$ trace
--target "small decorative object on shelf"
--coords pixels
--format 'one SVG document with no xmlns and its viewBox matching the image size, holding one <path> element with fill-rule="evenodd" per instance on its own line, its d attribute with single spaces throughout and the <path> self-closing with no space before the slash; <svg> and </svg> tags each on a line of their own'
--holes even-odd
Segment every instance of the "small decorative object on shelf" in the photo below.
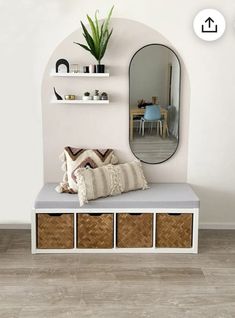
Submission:
<svg viewBox="0 0 235 318">
<path fill-rule="evenodd" d="M 108 94 L 105 92 L 104 91 L 101 95 L 101 100 L 108 100 Z"/>
<path fill-rule="evenodd" d="M 74 95 L 66 95 L 64 96 L 65 100 L 75 100 L 76 98 L 76 96 Z"/>
<path fill-rule="evenodd" d="M 96 73 L 96 65 L 89 65 L 89 73 Z"/>
<path fill-rule="evenodd" d="M 55 87 L 53 88 L 54 90 L 55 95 L 57 99 L 58 100 L 63 100 L 63 99 L 56 91 Z"/>
<path fill-rule="evenodd" d="M 84 99 L 82 100 L 90 100 L 93 98 L 91 97 L 89 92 L 85 92 L 82 98 Z"/>
<path fill-rule="evenodd" d="M 73 73 L 78 73 L 79 69 L 78 64 L 71 64 L 70 67 L 70 72 Z"/>
<path fill-rule="evenodd" d="M 99 91 L 100 90 L 95 90 L 95 93 L 93 97 L 93 100 L 100 100 Z"/>
<path fill-rule="evenodd" d="M 83 69 L 83 73 L 89 73 L 89 66 L 84 66 Z"/>
<path fill-rule="evenodd" d="M 105 73 L 105 65 L 103 64 L 100 64 L 96 65 L 97 74 L 98 73 Z"/>
<path fill-rule="evenodd" d="M 69 62 L 65 59 L 59 59 L 58 61 L 57 59 L 56 66 L 56 73 L 69 73 Z"/>
<path fill-rule="evenodd" d="M 108 15 L 107 19 L 104 20 L 101 25 L 100 25 L 99 21 L 97 17 L 97 12 L 99 11 L 96 11 L 94 20 L 94 22 L 88 14 L 87 17 L 91 30 L 91 35 L 81 20 L 81 23 L 84 37 L 87 43 L 87 45 L 82 44 L 77 42 L 73 42 L 76 44 L 80 46 L 84 49 L 90 52 L 96 59 L 98 63 L 98 65 L 96 65 L 96 72 L 99 73 L 104 73 L 105 71 L 105 65 L 100 63 L 105 54 L 107 47 L 109 41 L 113 31 L 113 28 L 110 32 L 109 28 L 109 24 L 114 7 L 113 5 Z"/>
</svg>

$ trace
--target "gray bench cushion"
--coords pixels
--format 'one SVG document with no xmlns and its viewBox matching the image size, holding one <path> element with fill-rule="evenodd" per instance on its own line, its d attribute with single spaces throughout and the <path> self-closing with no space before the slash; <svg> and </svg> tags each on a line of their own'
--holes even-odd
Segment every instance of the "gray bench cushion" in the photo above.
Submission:
<svg viewBox="0 0 235 318">
<path fill-rule="evenodd" d="M 37 197 L 35 203 L 34 208 L 39 209 L 84 209 L 115 208 L 119 209 L 132 208 L 141 208 L 145 209 L 152 208 L 199 208 L 199 200 L 189 185 L 184 183 L 149 184 L 151 189 L 134 191 L 122 194 L 122 195 L 105 198 L 102 198 L 92 201 L 80 208 L 77 194 L 56 193 L 55 188 L 57 184 L 53 183 L 49 183 L 44 185 Z"/>
</svg>

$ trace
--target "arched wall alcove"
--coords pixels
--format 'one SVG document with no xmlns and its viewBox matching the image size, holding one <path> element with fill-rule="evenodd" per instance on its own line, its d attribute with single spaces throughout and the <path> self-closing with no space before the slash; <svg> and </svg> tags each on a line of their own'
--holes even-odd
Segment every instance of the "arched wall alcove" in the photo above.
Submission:
<svg viewBox="0 0 235 318">
<path fill-rule="evenodd" d="M 71 63 L 82 65 L 95 64 L 95 60 L 89 53 L 72 42 L 84 42 L 81 29 L 76 30 L 59 44 L 50 58 L 44 74 L 42 86 L 43 145 L 44 153 L 44 182 L 58 182 L 62 179 L 61 164 L 58 158 L 64 147 L 68 145 L 84 148 L 114 148 L 121 162 L 132 160 L 135 158 L 129 146 L 129 79 L 128 74 L 130 61 L 134 53 L 140 48 L 150 43 L 160 43 L 173 48 L 177 54 L 177 51 L 166 38 L 150 27 L 136 21 L 119 18 L 114 18 L 111 23 L 114 30 L 103 62 L 110 68 L 110 78 L 75 78 L 53 77 L 50 73 L 54 70 L 56 61 L 61 58 L 65 58 Z M 181 59 L 182 72 L 181 87 L 180 143 L 176 153 L 171 159 L 162 164 L 156 165 L 143 164 L 146 175 L 149 181 L 156 182 L 185 182 L 187 178 L 187 159 L 188 125 L 190 90 L 188 76 L 183 61 Z M 50 100 L 54 99 L 53 86 L 62 95 L 70 94 L 81 95 L 85 92 L 97 89 L 108 92 L 111 101 L 109 105 L 84 105 L 52 104 Z"/>
</svg>

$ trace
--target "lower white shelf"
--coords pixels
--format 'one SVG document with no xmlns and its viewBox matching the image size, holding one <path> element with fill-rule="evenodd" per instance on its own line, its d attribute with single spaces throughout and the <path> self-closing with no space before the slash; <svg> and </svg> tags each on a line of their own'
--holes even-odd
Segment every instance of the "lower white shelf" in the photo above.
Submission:
<svg viewBox="0 0 235 318">
<path fill-rule="evenodd" d="M 51 102 L 51 103 L 56 104 L 108 104 L 111 102 L 108 100 L 54 100 L 52 101 Z"/>
<path fill-rule="evenodd" d="M 189 209 L 96 209 L 92 210 L 80 209 L 81 210 L 73 209 L 33 209 L 32 214 L 32 219 L 31 242 L 32 254 L 40 254 L 61 253 L 59 254 L 94 253 L 163 253 L 198 253 L 198 232 L 199 208 L 191 208 Z M 58 249 L 38 248 L 37 245 L 37 214 L 73 214 L 73 246 L 76 247 Z M 100 214 L 113 213 L 113 248 L 77 248 L 77 238 L 78 236 L 76 220 L 77 220 L 77 215 L 86 213 L 93 214 Z M 137 214 L 150 213 L 153 215 L 152 240 L 153 247 L 123 248 L 117 246 L 117 229 L 116 216 L 121 213 L 130 213 Z M 156 237 L 156 228 L 157 214 L 163 214 L 192 214 L 192 237 L 191 246 L 187 247 L 155 247 Z"/>
<path fill-rule="evenodd" d="M 80 249 L 76 248 L 72 249 L 36 249 L 36 253 L 41 254 L 50 254 L 52 253 L 57 254 L 55 253 L 62 254 L 75 254 L 84 253 L 88 254 L 101 253 L 121 253 L 139 253 L 143 254 L 154 253 L 162 254 L 171 253 L 180 253 L 184 254 L 189 253 L 197 253 L 194 248 L 116 248 L 116 247 L 112 249 Z"/>
</svg>

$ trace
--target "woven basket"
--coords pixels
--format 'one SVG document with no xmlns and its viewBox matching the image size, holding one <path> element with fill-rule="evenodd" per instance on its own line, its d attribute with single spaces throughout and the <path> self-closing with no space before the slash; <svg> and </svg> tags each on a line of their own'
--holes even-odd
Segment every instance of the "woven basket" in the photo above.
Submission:
<svg viewBox="0 0 235 318">
<path fill-rule="evenodd" d="M 192 245 L 192 214 L 168 214 L 157 214 L 156 235 L 156 247 L 175 248 L 190 248 Z"/>
<path fill-rule="evenodd" d="M 122 248 L 133 248 L 152 247 L 153 245 L 152 231 L 153 219 L 153 214 L 146 213 L 144 214 L 131 214 L 121 213 L 117 215 L 117 247 Z"/>
<path fill-rule="evenodd" d="M 78 230 L 77 241 L 77 248 L 113 248 L 113 214 L 93 214 L 78 214 L 77 219 L 77 226 Z"/>
<path fill-rule="evenodd" d="M 73 224 L 74 222 L 73 218 L 73 214 L 37 214 L 37 248 L 44 249 L 69 249 L 74 247 L 74 228 Z"/>
</svg>

